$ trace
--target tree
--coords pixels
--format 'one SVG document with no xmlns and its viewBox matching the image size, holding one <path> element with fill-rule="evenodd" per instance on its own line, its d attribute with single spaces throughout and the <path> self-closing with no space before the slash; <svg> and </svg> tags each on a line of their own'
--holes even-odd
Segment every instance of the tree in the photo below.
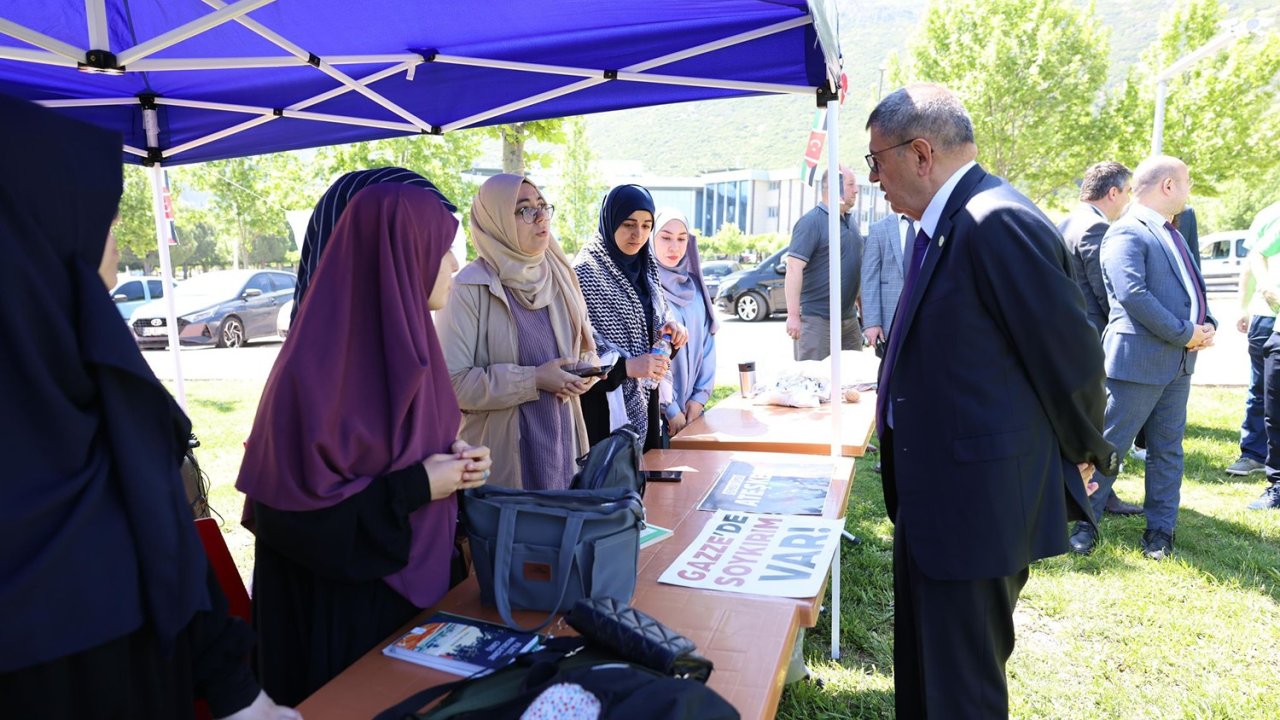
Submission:
<svg viewBox="0 0 1280 720">
<path fill-rule="evenodd" d="M 170 248 L 172 261 L 176 276 L 179 267 L 183 278 L 190 277 L 190 266 L 198 266 L 206 272 L 212 267 L 225 265 L 228 259 L 219 243 L 216 228 L 208 216 L 207 211 L 190 208 L 181 208 L 175 211 L 175 217 L 177 228 L 178 244 Z"/>
<path fill-rule="evenodd" d="M 1079 11 L 1070 0 L 960 0 L 930 3 L 921 28 L 909 46 L 909 60 L 897 69 L 898 81 L 936 82 L 946 85 L 964 101 L 973 121 L 980 160 L 988 170 L 1009 180 L 1039 202 L 1075 178 L 1097 157 L 1092 118 L 1106 78 L 1109 50 L 1107 35 L 1091 8 Z"/>
<path fill-rule="evenodd" d="M 322 171 L 318 174 L 329 182 L 347 172 L 377 167 L 396 166 L 414 171 L 431 181 L 457 206 L 465 229 L 468 211 L 476 190 L 475 184 L 463 178 L 463 173 L 471 170 L 480 155 L 483 132 L 464 130 L 438 136 L 415 136 L 334 146 L 321 149 L 316 159 Z"/>
<path fill-rule="evenodd" d="M 1275 165 L 1275 148 L 1280 136 L 1280 90 L 1275 82 L 1280 71 L 1280 35 L 1242 37 L 1222 51 L 1193 65 L 1188 71 L 1169 79 L 1163 137 L 1163 152 L 1183 159 L 1189 166 L 1196 196 L 1218 196 L 1233 178 L 1251 186 L 1264 181 Z M 1107 128 L 1105 155 L 1127 163 L 1136 163 L 1150 152 L 1154 116 L 1156 75 L 1161 69 L 1201 46 L 1219 32 L 1226 8 L 1215 0 L 1187 0 L 1162 17 L 1160 38 L 1146 50 L 1140 63 L 1131 68 L 1123 84 L 1110 93 L 1100 114 L 1101 126 Z"/>
<path fill-rule="evenodd" d="M 118 212 L 119 220 L 115 226 L 114 232 L 121 255 L 121 262 L 125 267 L 141 265 L 146 274 L 150 274 L 158 261 L 157 245 L 149 170 L 140 166 L 126 165 L 124 169 L 124 179 L 123 192 Z"/>
<path fill-rule="evenodd" d="M 559 165 L 560 184 L 553 203 L 558 208 L 554 221 L 555 233 L 565 252 L 571 257 L 586 240 L 592 236 L 596 228 L 600 202 L 607 188 L 599 178 L 593 165 L 594 155 L 587 138 L 585 118 L 575 117 L 567 121 L 565 129 L 566 151 L 562 156 Z"/>
<path fill-rule="evenodd" d="M 276 243 L 267 238 L 289 237 L 289 230 L 285 216 L 285 210 L 311 204 L 315 194 L 297 156 L 290 153 L 278 153 L 270 155 L 222 160 L 184 168 L 182 178 L 193 186 L 210 194 L 209 213 L 214 225 L 230 238 L 232 266 L 238 269 L 246 258 L 257 258 L 274 251 L 258 251 L 254 245 L 260 240 L 273 248 Z"/>
<path fill-rule="evenodd" d="M 527 162 L 531 160 L 544 167 L 548 164 L 548 158 L 542 153 L 534 153 L 526 152 L 526 141 L 533 140 L 547 143 L 562 144 L 566 141 L 564 117 L 552 119 L 520 122 L 496 126 L 495 131 L 503 145 L 502 158 L 504 173 L 525 175 Z"/>
</svg>

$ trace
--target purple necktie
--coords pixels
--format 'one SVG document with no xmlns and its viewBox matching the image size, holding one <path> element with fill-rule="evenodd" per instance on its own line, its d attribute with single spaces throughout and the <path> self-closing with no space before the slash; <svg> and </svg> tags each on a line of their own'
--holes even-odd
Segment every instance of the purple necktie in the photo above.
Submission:
<svg viewBox="0 0 1280 720">
<path fill-rule="evenodd" d="M 914 288 L 930 239 L 922 228 L 916 236 L 908 264 L 908 268 L 903 288 L 889 333 L 888 346 L 882 360 L 883 371 L 877 390 L 877 426 L 882 429 L 887 427 L 886 403 L 889 378 L 901 341 L 900 327 L 905 323 L 905 309 Z"/>
<path fill-rule="evenodd" d="M 1195 265 L 1193 263 L 1184 239 L 1178 229 L 1170 222 L 1166 222 L 1164 226 L 1171 236 L 1175 246 L 1179 252 L 1195 292 L 1198 304 L 1198 308 L 1196 324 L 1201 325 L 1205 323 L 1207 313 L 1205 292 Z"/>
</svg>

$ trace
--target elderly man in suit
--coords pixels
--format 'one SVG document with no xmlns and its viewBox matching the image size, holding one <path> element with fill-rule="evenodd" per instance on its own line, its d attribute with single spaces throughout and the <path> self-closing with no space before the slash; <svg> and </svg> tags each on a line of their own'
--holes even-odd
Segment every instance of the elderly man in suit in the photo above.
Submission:
<svg viewBox="0 0 1280 720">
<path fill-rule="evenodd" d="M 882 354 L 882 345 L 890 328 L 903 286 L 904 272 L 916 232 L 913 220 L 895 209 L 893 213 L 872 224 L 864 251 L 861 276 L 863 332 L 867 344 L 876 349 L 878 355 Z"/>
<path fill-rule="evenodd" d="M 895 680 L 897 717 L 994 718 L 1009 715 L 1005 666 L 1014 644 L 1013 611 L 1032 561 L 1068 551 L 1063 528 L 1070 516 L 1091 518 L 1088 496 L 1095 464 L 1114 474 L 1118 454 L 1103 438 L 1103 353 L 1070 270 L 1070 258 L 1054 226 L 1025 196 L 975 163 L 977 149 L 969 116 L 957 98 L 940 85 L 912 85 L 885 96 L 868 118 L 870 181 L 880 183 L 888 201 L 918 222 L 901 298 L 881 366 L 877 407 L 886 509 L 894 524 Z"/>
<path fill-rule="evenodd" d="M 1089 318 L 1100 337 L 1106 324 L 1110 309 L 1103 280 L 1099 255 L 1102 238 L 1110 224 L 1122 215 L 1128 203 L 1132 191 L 1130 170 L 1122 164 L 1114 161 L 1103 161 L 1090 166 L 1084 174 L 1079 195 L 1080 202 L 1076 209 L 1058 225 L 1071 255 L 1075 276 L 1084 297 Z M 1122 501 L 1113 490 L 1105 497 L 1105 513 L 1123 515 L 1135 515 L 1143 513 L 1140 506 Z"/>
<path fill-rule="evenodd" d="M 1204 282 L 1187 242 L 1171 221 L 1185 209 L 1191 185 L 1187 166 L 1175 157 L 1155 156 L 1140 164 L 1134 174 L 1135 201 L 1123 218 L 1109 227 L 1102 244 L 1101 260 L 1111 311 L 1102 341 L 1106 359 L 1106 439 L 1117 447 L 1128 448 L 1138 431 L 1145 427 L 1147 442 L 1144 509 L 1147 526 L 1142 538 L 1144 556 L 1161 559 L 1172 553 L 1183 470 L 1183 438 L 1190 381 L 1198 351 L 1212 345 L 1217 323 L 1208 311 Z M 1073 551 L 1086 555 L 1094 549 L 1099 531 L 1091 521 L 1078 522 L 1070 539 Z M 1100 473 L 1099 490 L 1092 500 L 1095 516 L 1100 516 L 1101 506 L 1114 481 L 1114 474 Z"/>
</svg>

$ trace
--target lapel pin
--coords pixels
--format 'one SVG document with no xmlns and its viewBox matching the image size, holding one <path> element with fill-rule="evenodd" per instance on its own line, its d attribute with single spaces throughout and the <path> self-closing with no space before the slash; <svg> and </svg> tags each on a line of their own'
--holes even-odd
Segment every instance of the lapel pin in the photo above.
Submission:
<svg viewBox="0 0 1280 720">
<path fill-rule="evenodd" d="M 937 244 L 939 248 L 941 248 L 945 242 L 945 236 L 941 234 L 938 238 Z"/>
</svg>

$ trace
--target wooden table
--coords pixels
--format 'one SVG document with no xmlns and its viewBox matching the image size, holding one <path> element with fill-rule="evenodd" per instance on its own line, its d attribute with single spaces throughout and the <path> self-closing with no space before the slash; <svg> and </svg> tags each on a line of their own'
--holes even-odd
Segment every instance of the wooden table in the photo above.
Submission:
<svg viewBox="0 0 1280 720">
<path fill-rule="evenodd" d="M 721 401 L 671 439 L 671 448 L 694 450 L 736 450 L 817 455 L 826 455 L 830 452 L 832 429 L 831 420 L 832 404 L 825 404 L 817 408 L 795 408 L 754 404 L 753 400 L 734 395 Z M 841 455 L 845 457 L 862 457 L 874 431 L 876 398 L 875 392 L 862 393 L 858 402 L 839 404 L 842 420 Z"/>
<path fill-rule="evenodd" d="M 657 577 L 698 534 L 711 513 L 694 509 L 730 460 L 788 463 L 805 462 L 803 458 L 774 454 L 654 450 L 644 456 L 645 469 L 682 469 L 685 477 L 680 483 L 649 483 L 644 502 L 650 522 L 673 530 L 674 536 L 641 551 L 636 591 L 631 604 L 692 639 L 701 653 L 716 663 L 709 685 L 734 705 L 744 718 L 773 718 L 798 628 L 814 625 L 824 592 L 812 599 L 791 599 L 717 592 L 657 583 Z M 380 644 L 306 700 L 299 709 L 308 720 L 366 718 L 426 687 L 459 679 L 455 676 L 383 656 L 380 650 L 413 626 L 412 622 Z M 495 608 L 481 606 L 474 576 L 448 593 L 437 606 L 421 614 L 415 621 L 442 610 L 502 623 Z M 841 459 L 832 463 L 833 484 L 823 515 L 842 517 L 851 486 L 853 461 Z M 516 611 L 515 621 L 529 625 L 541 619 L 546 613 Z M 556 636 L 573 632 L 559 619 L 547 630 Z"/>
</svg>

